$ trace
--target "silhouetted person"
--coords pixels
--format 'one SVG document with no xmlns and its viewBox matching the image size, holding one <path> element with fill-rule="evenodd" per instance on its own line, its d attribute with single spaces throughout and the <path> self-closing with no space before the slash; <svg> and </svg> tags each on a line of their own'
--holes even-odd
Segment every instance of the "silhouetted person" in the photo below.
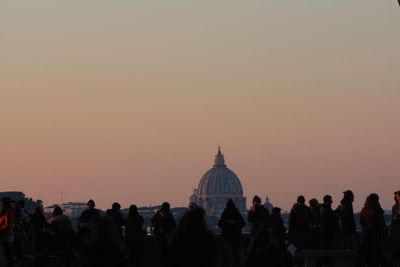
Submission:
<svg viewBox="0 0 400 267">
<path fill-rule="evenodd" d="M 23 222 L 24 223 L 26 223 L 26 221 L 28 217 L 28 213 L 25 208 L 26 203 L 24 199 L 20 199 L 19 201 L 18 199 L 19 212 L 19 216 Z"/>
<path fill-rule="evenodd" d="M 240 262 L 241 260 L 240 255 L 241 241 L 242 233 L 242 229 L 245 225 L 245 221 L 237 208 L 234 203 L 232 199 L 229 199 L 223 212 L 218 222 L 218 225 L 221 229 L 221 236 L 232 248 L 233 254 L 235 258 L 235 266 L 240 266 Z"/>
<path fill-rule="evenodd" d="M 242 229 L 245 225 L 245 221 L 239 211 L 236 207 L 232 199 L 230 199 L 227 203 L 225 208 L 218 222 L 218 226 L 222 229 L 221 235 L 224 240 L 229 243 L 233 247 L 231 248 L 240 249 L 241 243 L 241 239 Z"/>
<path fill-rule="evenodd" d="M 118 227 L 119 232 L 122 238 L 122 227 L 124 219 L 123 214 L 120 212 L 121 206 L 118 202 L 114 202 L 112 205 L 112 208 L 107 210 L 106 212 L 106 216 L 108 216 L 112 218 L 115 222 Z"/>
<path fill-rule="evenodd" d="M 305 205 L 305 200 L 304 196 L 299 196 L 296 203 L 292 207 L 289 217 L 289 228 L 288 237 L 295 247 L 299 250 L 310 248 L 310 231 L 312 224 L 311 212 L 310 208 Z"/>
<path fill-rule="evenodd" d="M 338 221 L 338 216 L 332 208 L 332 197 L 329 195 L 325 195 L 323 198 L 323 203 L 320 209 L 320 224 L 322 243 L 322 249 L 333 249 L 335 245 L 336 237 L 338 233 L 339 228 Z"/>
<path fill-rule="evenodd" d="M 107 217 L 99 217 L 93 218 L 91 225 L 92 229 L 92 233 L 87 242 L 84 242 L 78 262 L 78 266 L 83 267 L 107 267 L 111 266 L 116 267 L 125 267 L 129 266 L 128 259 L 125 249 L 116 224 L 111 218 L 106 216 Z"/>
<path fill-rule="evenodd" d="M 14 266 L 14 256 L 12 247 L 14 240 L 14 232 L 13 230 L 15 218 L 15 210 L 12 209 L 11 202 L 10 198 L 5 197 L 1 200 L 0 213 L 0 244 L 3 248 L 5 257 L 7 262 L 7 266 Z"/>
<path fill-rule="evenodd" d="M 168 261 L 168 266 L 175 267 L 188 267 L 186 266 L 199 267 L 230 266 L 225 263 L 230 257 L 218 253 L 224 250 L 220 249 L 221 244 L 222 245 L 211 231 L 208 230 L 204 217 L 206 212 L 201 208 L 198 207 L 188 210 L 181 219 L 179 224 L 171 240 L 169 248 L 170 253 Z"/>
<path fill-rule="evenodd" d="M 73 230 L 71 221 L 68 216 L 64 215 L 62 209 L 59 207 L 55 207 L 53 211 L 52 216 L 48 221 L 48 223 L 53 234 L 51 246 L 51 249 L 54 254 L 65 259 L 65 265 L 69 267 L 71 260 L 72 262 L 73 254 L 74 242 L 75 234 Z"/>
<path fill-rule="evenodd" d="M 51 239 L 52 237 L 49 231 L 47 222 L 43 214 L 42 207 L 36 207 L 33 213 L 29 217 L 29 223 L 31 227 L 32 233 L 32 248 L 33 254 L 35 258 L 34 263 L 35 266 L 45 266 L 46 261 L 49 251 L 51 244 Z"/>
<path fill-rule="evenodd" d="M 42 232 L 47 223 L 45 217 L 44 218 L 42 207 L 37 207 L 33 210 L 35 211 L 29 216 L 29 219 L 32 229 L 33 232 L 36 233 Z"/>
<path fill-rule="evenodd" d="M 394 199 L 395 203 L 392 208 L 392 219 L 390 229 L 390 239 L 392 246 L 392 251 L 393 263 L 396 267 L 400 266 L 400 191 L 396 191 L 395 193 L 394 191 Z"/>
<path fill-rule="evenodd" d="M 16 207 L 16 212 L 15 221 L 13 229 L 14 233 L 14 240 L 13 245 L 14 255 L 18 260 L 22 258 L 30 253 L 30 248 L 31 242 L 28 236 L 26 229 L 27 224 L 28 220 L 28 216 L 26 211 L 24 208 L 25 202 L 22 198 L 18 201 L 12 201 L 11 204 L 12 206 Z"/>
<path fill-rule="evenodd" d="M 321 206 L 317 199 L 313 198 L 313 199 L 309 200 L 309 204 L 311 215 L 311 219 L 310 240 L 310 248 L 315 249 L 320 249 L 321 247 L 321 242 L 320 221 L 320 212 Z"/>
<path fill-rule="evenodd" d="M 161 207 L 151 219 L 151 221 L 153 228 L 153 232 L 157 238 L 159 242 L 160 246 L 161 258 L 164 265 L 166 264 L 167 254 L 167 246 L 166 248 L 167 241 L 171 235 L 176 226 L 176 222 L 174 217 L 170 210 L 170 205 L 168 202 L 164 202 Z"/>
<path fill-rule="evenodd" d="M 267 209 L 261 204 L 261 200 L 259 196 L 255 195 L 252 202 L 252 206 L 249 211 L 247 219 L 251 224 L 251 237 L 256 237 L 257 233 L 262 226 L 265 227 L 270 227 L 270 215 Z"/>
<path fill-rule="evenodd" d="M 376 194 L 370 194 L 367 198 L 364 206 L 360 214 L 360 221 L 363 228 L 362 239 L 360 247 L 360 251 L 361 259 L 362 266 L 374 267 L 379 265 L 383 260 L 383 254 L 384 234 L 385 226 L 384 215 L 384 211 L 381 207 L 379 201 L 379 196 Z"/>
<path fill-rule="evenodd" d="M 143 229 L 144 220 L 142 216 L 139 215 L 138 210 L 136 205 L 131 205 L 129 208 L 129 212 L 127 217 L 124 221 L 125 229 L 125 240 L 127 245 L 128 251 L 129 256 L 132 264 L 136 267 L 141 266 L 143 240 L 146 233 Z"/>
<path fill-rule="evenodd" d="M 286 227 L 284 226 L 284 222 L 281 216 L 281 210 L 279 207 L 275 207 L 272 209 L 271 216 L 271 242 L 275 245 L 277 249 L 282 250 L 285 246 L 285 239 Z"/>
<path fill-rule="evenodd" d="M 53 228 L 51 229 L 62 229 L 60 230 L 67 229 L 72 229 L 72 225 L 71 221 L 68 216 L 67 216 L 63 214 L 63 210 L 59 206 L 55 207 L 53 211 L 52 216 L 48 221 L 49 225 Z"/>
<path fill-rule="evenodd" d="M 283 260 L 282 256 L 277 248 L 271 243 L 269 233 L 269 229 L 264 227 L 263 224 L 257 232 L 256 236 L 252 239 L 249 247 L 245 264 L 245 267 L 262 267 L 266 266 L 273 267 L 279 267 L 283 266 Z"/>
<path fill-rule="evenodd" d="M 101 215 L 99 210 L 95 208 L 95 203 L 91 198 L 87 203 L 87 209 L 83 211 L 78 219 L 78 233 L 77 233 L 80 244 L 81 243 L 90 238 L 91 227 L 93 222 L 96 218 L 100 217 Z"/>
<path fill-rule="evenodd" d="M 356 234 L 356 227 L 353 208 L 354 196 L 353 191 L 348 190 L 343 193 L 343 197 L 338 208 L 339 217 L 341 228 L 340 227 L 341 241 L 341 249 L 355 249 L 356 247 L 355 232 Z"/>
<path fill-rule="evenodd" d="M 395 203 L 392 207 L 392 222 L 400 222 L 400 191 L 396 191 L 395 193 L 394 191 L 394 199 Z"/>
</svg>

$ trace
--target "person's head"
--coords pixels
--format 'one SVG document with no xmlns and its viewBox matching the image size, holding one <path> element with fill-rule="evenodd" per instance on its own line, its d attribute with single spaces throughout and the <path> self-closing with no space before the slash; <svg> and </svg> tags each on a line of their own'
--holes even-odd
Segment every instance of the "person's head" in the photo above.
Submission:
<svg viewBox="0 0 400 267">
<path fill-rule="evenodd" d="M 271 216 L 276 217 L 281 217 L 281 209 L 278 207 L 274 207 L 271 212 Z"/>
<path fill-rule="evenodd" d="M 297 203 L 300 204 L 305 204 L 305 197 L 301 195 L 297 197 Z"/>
<path fill-rule="evenodd" d="M 253 197 L 252 204 L 256 206 L 257 205 L 261 205 L 261 198 L 257 195 L 256 195 Z"/>
<path fill-rule="evenodd" d="M 371 204 L 375 206 L 379 204 L 379 195 L 375 193 L 371 193 L 368 197 L 371 203 Z"/>
<path fill-rule="evenodd" d="M 366 198 L 364 206 L 367 209 L 375 209 L 380 207 L 379 200 L 379 196 L 377 194 L 373 193 Z"/>
<path fill-rule="evenodd" d="M 121 209 L 121 205 L 117 202 L 114 202 L 112 205 L 112 210 L 120 211 L 119 210 Z"/>
<path fill-rule="evenodd" d="M 319 207 L 319 203 L 317 199 L 315 198 L 313 198 L 309 200 L 309 205 L 311 208 L 315 208 Z"/>
<path fill-rule="evenodd" d="M 266 196 L 265 201 L 265 203 L 269 203 L 269 198 L 270 197 Z"/>
<path fill-rule="evenodd" d="M 139 213 L 138 214 L 138 209 L 136 205 L 131 205 L 129 208 L 129 214 L 130 216 L 134 215 L 138 215 Z"/>
<path fill-rule="evenodd" d="M 326 195 L 323 197 L 323 201 L 324 205 L 331 207 L 332 205 L 332 201 L 333 203 L 332 198 L 332 196 L 328 195 Z"/>
<path fill-rule="evenodd" d="M 170 204 L 167 202 L 163 202 L 160 209 L 161 212 L 168 213 L 170 210 Z"/>
<path fill-rule="evenodd" d="M 394 199 L 396 204 L 399 204 L 400 202 L 400 191 L 396 191 L 395 193 L 394 191 Z"/>
<path fill-rule="evenodd" d="M 90 199 L 87 203 L 88 210 L 89 209 L 94 209 L 95 208 L 95 204 L 94 200 Z"/>
<path fill-rule="evenodd" d="M 229 199 L 226 204 L 226 208 L 229 209 L 235 209 L 236 207 L 234 201 L 231 199 Z"/>
<path fill-rule="evenodd" d="M 351 190 L 347 190 L 343 192 L 343 199 L 347 202 L 352 203 L 350 202 L 354 202 L 354 195 L 352 191 Z"/>
<path fill-rule="evenodd" d="M 52 215 L 54 217 L 61 215 L 63 215 L 63 209 L 62 211 L 61 207 L 58 206 L 54 208 Z"/>
</svg>

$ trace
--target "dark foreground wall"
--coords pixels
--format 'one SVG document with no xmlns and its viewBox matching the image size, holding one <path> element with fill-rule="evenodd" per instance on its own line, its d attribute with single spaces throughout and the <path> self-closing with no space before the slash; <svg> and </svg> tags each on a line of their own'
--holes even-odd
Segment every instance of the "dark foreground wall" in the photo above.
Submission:
<svg viewBox="0 0 400 267">
<path fill-rule="evenodd" d="M 334 250 L 336 251 L 325 251 L 321 250 L 315 251 L 310 250 L 308 251 L 304 251 L 300 253 L 297 253 L 298 256 L 309 260 L 307 265 L 312 266 L 316 259 L 322 256 L 333 256 L 338 258 L 339 265 L 344 267 L 349 266 L 356 266 L 357 258 L 357 251 L 352 252 L 346 251 Z M 159 248 L 157 239 L 153 236 L 147 236 L 144 241 L 143 254 L 143 261 L 142 267 L 156 267 L 161 266 L 161 260 Z M 48 256 L 46 267 L 52 267 L 65 266 L 62 259 L 56 257 Z M 250 239 L 249 234 L 243 234 L 243 246 L 242 255 L 244 261 L 245 250 L 248 246 Z M 32 259 L 27 258 L 20 261 L 16 266 L 19 267 L 24 267 L 33 266 Z M 385 253 L 385 266 L 394 266 L 392 263 L 390 250 Z M 3 250 L 0 244 L 0 267 L 6 267 L 7 265 L 5 261 Z M 349 262 L 353 262 L 355 264 L 346 265 L 341 259 L 346 255 L 354 258 Z M 347 263 L 350 261 L 346 261 Z"/>
</svg>

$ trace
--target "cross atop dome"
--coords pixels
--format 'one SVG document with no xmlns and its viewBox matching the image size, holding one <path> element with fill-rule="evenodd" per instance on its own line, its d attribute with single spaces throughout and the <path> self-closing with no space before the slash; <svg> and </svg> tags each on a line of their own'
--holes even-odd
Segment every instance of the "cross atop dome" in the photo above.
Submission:
<svg viewBox="0 0 400 267">
<path fill-rule="evenodd" d="M 218 150 L 217 154 L 215 158 L 214 165 L 213 167 L 226 167 L 225 162 L 224 155 L 222 154 L 220 146 L 218 146 Z"/>
</svg>

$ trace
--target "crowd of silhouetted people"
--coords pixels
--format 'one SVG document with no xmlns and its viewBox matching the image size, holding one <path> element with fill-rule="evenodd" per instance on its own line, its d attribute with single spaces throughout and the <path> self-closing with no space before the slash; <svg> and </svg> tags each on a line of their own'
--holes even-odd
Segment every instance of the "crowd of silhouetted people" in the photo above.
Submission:
<svg viewBox="0 0 400 267">
<path fill-rule="evenodd" d="M 304 265 L 304 259 L 295 256 L 297 251 L 326 250 L 350 251 L 355 253 L 355 266 L 383 266 L 385 252 L 389 251 L 392 265 L 399 266 L 400 256 L 400 190 L 394 193 L 395 204 L 392 209 L 392 219 L 390 225 L 386 225 L 378 194 L 369 194 L 360 213 L 361 234 L 356 236 L 356 222 L 353 209 L 354 194 L 348 189 L 344 194 L 337 208 L 333 208 L 333 198 L 329 195 L 325 195 L 321 203 L 315 198 L 309 200 L 308 206 L 304 196 L 298 196 L 296 202 L 291 209 L 287 226 L 282 218 L 280 208 L 272 206 L 268 201 L 263 205 L 259 196 L 254 196 L 251 207 L 245 215 L 237 209 L 233 200 L 228 200 L 218 222 L 221 232 L 220 236 L 215 234 L 207 227 L 205 210 L 193 202 L 177 224 L 168 202 L 164 202 L 151 219 L 151 230 L 157 241 L 157 251 L 161 266 L 171 267 L 190 266 L 200 267 L 225 266 L 240 267 L 273 266 L 280 267 Z M 143 265 L 143 244 L 147 234 L 144 228 L 144 220 L 135 205 L 131 205 L 127 217 L 122 214 L 120 204 L 116 202 L 104 213 L 97 209 L 93 200 L 87 201 L 87 209 L 82 212 L 78 220 L 77 230 L 73 228 L 70 218 L 63 214 L 61 207 L 55 207 L 50 219 L 46 220 L 41 207 L 37 207 L 30 215 L 24 210 L 24 202 L 3 197 L 1 201 L 0 220 L 0 243 L 8 266 L 16 266 L 22 262 L 29 261 L 31 266 L 45 266 L 50 256 L 62 259 L 63 266 L 94 266 L 139 267 Z M 251 224 L 250 241 L 246 247 L 243 242 L 242 231 L 246 224 L 246 219 Z M 321 266 L 329 266 L 333 261 L 328 257 L 324 257 L 317 264 Z"/>
</svg>

